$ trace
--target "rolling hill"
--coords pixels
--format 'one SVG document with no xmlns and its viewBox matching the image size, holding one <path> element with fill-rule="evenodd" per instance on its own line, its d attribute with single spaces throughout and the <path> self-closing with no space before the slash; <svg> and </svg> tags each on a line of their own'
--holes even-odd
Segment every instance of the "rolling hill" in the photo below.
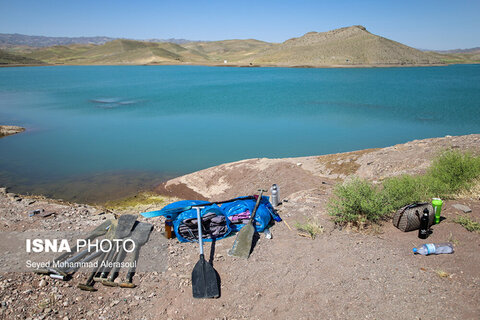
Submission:
<svg viewBox="0 0 480 320">
<path fill-rule="evenodd" d="M 246 40 L 230 40 L 207 42 L 193 42 L 182 45 L 185 48 L 202 55 L 210 61 L 214 62 L 223 63 L 225 59 L 229 62 L 235 62 L 242 61 L 251 57 L 253 57 L 262 52 L 270 48 L 277 46 L 278 45 L 253 39 L 248 39 Z"/>
<path fill-rule="evenodd" d="M 59 45 L 39 48 L 20 46 L 9 48 L 1 52 L 2 64 L 16 64 L 20 63 L 29 64 L 45 63 L 51 64 L 94 65 L 132 65 L 155 64 L 184 64 L 217 65 L 314 67 L 335 66 L 372 66 L 429 65 L 447 63 L 480 63 L 479 51 L 465 52 L 445 53 L 421 51 L 371 33 L 362 26 L 352 26 L 324 32 L 310 32 L 300 37 L 291 39 L 279 44 L 260 41 L 255 39 L 193 42 L 157 42 L 117 39 L 101 44 L 79 44 Z"/>
<path fill-rule="evenodd" d="M 444 63 L 457 64 L 475 64 L 480 63 L 480 52 L 457 53 L 448 53 L 432 52 L 428 52 L 432 55 L 435 56 Z"/>
<path fill-rule="evenodd" d="M 8 52 L 0 49 L 0 65 L 33 65 L 44 64 L 44 62 L 34 59 L 30 58 L 20 55 Z"/>
<path fill-rule="evenodd" d="M 255 54 L 275 45 L 257 40 L 230 40 L 211 42 L 192 42 L 182 45 L 165 42 L 147 42 L 121 39 L 108 42 L 102 45 L 81 45 L 77 44 L 65 46 L 57 46 L 34 49 L 16 49 L 19 53 L 29 58 L 43 61 L 52 64 L 103 64 L 107 65 L 124 64 L 166 64 L 170 63 L 221 64 L 226 60 L 234 62 Z"/>
<path fill-rule="evenodd" d="M 436 56 L 370 33 L 362 26 L 353 26 L 320 33 L 316 32 L 310 32 L 299 38 L 293 38 L 252 58 L 249 62 L 256 64 L 267 64 L 299 66 L 357 65 L 402 65 L 435 64 L 442 62 Z"/>
<path fill-rule="evenodd" d="M 32 50 L 24 51 L 24 56 L 34 59 L 44 61 L 51 64 L 109 65 L 126 64 L 124 65 L 135 64 L 175 63 L 197 61 L 203 61 L 204 57 L 191 52 L 179 45 L 172 43 L 155 43 L 120 39 L 122 40 L 114 40 L 102 45 L 82 45 L 56 46 Z"/>
</svg>

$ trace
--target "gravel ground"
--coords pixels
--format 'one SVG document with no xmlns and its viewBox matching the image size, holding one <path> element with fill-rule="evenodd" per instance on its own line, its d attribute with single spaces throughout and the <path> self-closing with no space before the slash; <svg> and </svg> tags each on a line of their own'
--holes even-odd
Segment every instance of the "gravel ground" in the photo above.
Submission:
<svg viewBox="0 0 480 320">
<path fill-rule="evenodd" d="M 77 289 L 76 285 L 85 281 L 86 274 L 80 271 L 69 281 L 65 282 L 26 272 L 0 272 L 0 318 L 12 319 L 265 319 L 274 317 L 281 319 L 344 319 L 348 318 L 399 319 L 480 319 L 480 234 L 469 232 L 452 220 L 464 213 L 452 206 L 459 203 L 467 206 L 473 211 L 467 215 L 480 222 L 480 200 L 478 195 L 446 201 L 442 213 L 446 219 L 432 228 L 433 232 L 426 241 L 418 239 L 416 232 L 404 233 L 394 228 L 390 221 L 362 232 L 336 228 L 326 213 L 325 205 L 331 193 L 335 177 L 310 171 L 312 175 L 302 189 L 298 182 L 282 189 L 284 201 L 278 210 L 285 222 L 278 223 L 271 228 L 273 239 L 267 239 L 261 233 L 250 258 L 245 260 L 229 257 L 226 253 L 233 243 L 234 237 L 218 241 L 213 247 L 210 243 L 205 244 L 206 257 L 213 257 L 213 265 L 221 278 L 221 297 L 214 300 L 198 300 L 192 298 L 190 274 L 198 258 L 198 245 L 194 243 L 181 244 L 175 239 L 165 240 L 161 247 L 166 257 L 165 266 L 157 271 L 139 273 L 133 278 L 138 287 L 133 289 L 111 288 L 97 284 L 98 292 L 90 293 Z M 10 194 L 0 188 L 0 230 L 4 235 L 12 232 L 69 230 L 87 232 L 115 214 L 127 213 L 136 214 L 154 208 L 142 206 L 111 213 L 102 208 Z M 411 248 L 426 242 L 440 242 L 453 241 L 456 252 L 449 255 L 425 256 L 412 255 Z M 299 174 L 298 167 L 309 170 L 308 161 L 298 161 L 301 165 L 290 159 L 291 166 L 282 162 L 276 167 L 278 177 L 286 180 L 279 185 L 287 185 L 288 177 L 292 178 Z M 313 239 L 299 235 L 293 224 L 312 219 L 323 227 L 323 233 Z M 147 221 L 154 224 L 154 236 L 163 233 L 163 219 L 155 218 Z M 257 177 L 265 183 L 270 183 L 268 163 Z M 355 157 L 357 163 L 374 152 L 392 152 L 379 149 Z M 353 169 L 340 164 L 346 163 L 344 156 L 338 156 L 337 161 L 344 172 Z M 55 213 L 45 217 L 28 215 L 34 210 L 43 210 L 42 213 Z M 1 267 L 4 263 L 11 252 L 2 252 Z M 223 200 L 234 192 L 225 188 Z M 472 136 L 466 136 L 465 140 L 471 148 Z M 352 167 L 360 171 L 366 164 Z M 461 137 L 456 137 L 458 145 L 464 142 Z M 382 167 L 382 174 L 392 174 Z M 230 185 L 235 188 L 234 181 L 225 181 Z M 290 169 L 295 170 L 291 177 Z"/>
</svg>

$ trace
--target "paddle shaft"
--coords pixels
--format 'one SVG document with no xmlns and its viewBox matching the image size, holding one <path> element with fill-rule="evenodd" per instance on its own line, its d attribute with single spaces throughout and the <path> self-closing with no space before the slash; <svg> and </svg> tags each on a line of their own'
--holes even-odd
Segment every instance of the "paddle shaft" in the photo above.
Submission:
<svg viewBox="0 0 480 320">
<path fill-rule="evenodd" d="M 199 243 L 200 251 L 200 255 L 202 255 L 204 254 L 203 245 L 202 224 L 201 223 L 201 216 L 200 212 L 203 207 L 195 207 L 195 208 L 197 212 L 197 216 L 198 232 Z"/>
<path fill-rule="evenodd" d="M 107 254 L 105 258 L 105 263 L 109 263 L 110 259 L 114 262 L 119 253 L 118 249 L 118 245 L 123 245 L 123 239 L 129 235 L 136 222 L 136 216 L 127 214 L 119 217 L 117 228 L 115 231 L 114 239 L 118 240 L 117 249 L 115 253 L 111 249 Z M 111 269 L 109 266 L 105 266 L 99 278 L 106 279 Z"/>
<path fill-rule="evenodd" d="M 132 266 L 128 270 L 126 276 L 126 282 L 131 283 L 134 274 L 136 269 L 136 261 L 138 260 L 140 249 L 147 241 L 153 226 L 151 224 L 140 222 L 133 231 L 131 239 L 134 243 L 134 249 L 132 261 Z M 114 274 L 112 274 L 109 279 L 111 281 L 115 278 Z M 123 262 L 123 257 L 122 260 Z"/>
<path fill-rule="evenodd" d="M 262 198 L 263 192 L 266 190 L 260 189 L 260 193 L 258 197 L 253 211 L 250 219 L 249 223 L 253 223 L 256 213 Z"/>
<path fill-rule="evenodd" d="M 111 224 L 111 220 L 107 220 L 100 225 L 92 231 L 90 235 L 85 238 L 85 242 L 86 241 L 92 240 L 102 235 L 106 234 L 106 233 L 109 229 Z M 77 250 L 77 246 L 75 244 L 75 246 L 71 248 L 71 250 L 64 253 L 58 257 L 53 260 L 55 262 L 59 262 L 63 260 L 69 256 L 73 252 Z M 66 260 L 68 262 L 72 262 L 76 261 L 75 259 L 83 258 L 86 254 L 82 254 L 78 253 L 78 254 Z"/>
<path fill-rule="evenodd" d="M 140 250 L 139 246 L 137 249 L 136 247 L 132 257 L 132 265 L 128 270 L 125 277 L 125 281 L 124 282 L 128 283 L 132 283 L 133 277 L 136 271 L 136 262 L 138 261 Z"/>
<path fill-rule="evenodd" d="M 100 269 L 101 268 L 101 264 L 106 254 L 103 250 L 100 250 L 100 255 L 97 261 L 100 263 L 92 272 L 87 279 L 85 283 L 86 284 L 79 284 L 76 286 L 82 290 L 93 291 L 97 290 L 93 287 L 94 283 L 94 278 L 97 273 Z M 113 239 L 114 234 L 116 229 L 118 225 L 118 221 L 112 221 L 112 223 L 109 229 L 106 234 L 106 239 L 110 240 Z"/>
</svg>

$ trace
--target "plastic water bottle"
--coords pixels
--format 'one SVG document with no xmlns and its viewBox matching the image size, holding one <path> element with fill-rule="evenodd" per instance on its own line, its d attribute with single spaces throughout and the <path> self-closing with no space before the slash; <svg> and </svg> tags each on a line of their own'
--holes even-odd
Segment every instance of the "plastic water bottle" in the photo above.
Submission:
<svg viewBox="0 0 480 320">
<path fill-rule="evenodd" d="M 279 192 L 278 188 L 276 184 L 273 184 L 271 188 L 271 202 L 273 207 L 274 207 L 278 206 L 279 202 Z"/>
<path fill-rule="evenodd" d="M 268 239 L 272 239 L 272 235 L 271 231 L 267 228 L 265 229 L 264 230 L 265 238 Z"/>
<path fill-rule="evenodd" d="M 440 243 L 436 244 L 430 243 L 429 244 L 425 244 L 417 248 L 413 248 L 413 253 L 416 254 L 426 255 L 435 254 L 449 254 L 454 252 L 453 246 L 452 243 Z"/>
</svg>

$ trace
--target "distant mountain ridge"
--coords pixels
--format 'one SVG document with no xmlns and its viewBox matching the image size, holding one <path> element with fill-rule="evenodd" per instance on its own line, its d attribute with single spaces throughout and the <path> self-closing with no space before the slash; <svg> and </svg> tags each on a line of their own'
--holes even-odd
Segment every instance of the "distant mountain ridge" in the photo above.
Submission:
<svg viewBox="0 0 480 320">
<path fill-rule="evenodd" d="M 289 39 L 282 43 L 271 43 L 253 39 L 213 41 L 191 41 L 183 39 L 151 39 L 143 41 L 102 37 L 84 38 L 57 38 L 41 37 L 35 40 L 32 36 L 12 35 L 0 34 L 0 47 L 4 46 L 0 53 L 0 64 L 7 65 L 43 64 L 92 65 L 133 65 L 156 64 L 181 64 L 247 66 L 319 67 L 340 66 L 396 66 L 435 65 L 449 63 L 480 63 L 479 53 L 442 53 L 418 50 L 389 39 L 370 33 L 365 27 L 357 25 L 324 32 L 309 32 L 300 37 Z M 66 44 L 38 47 L 31 45 L 37 40 L 44 44 L 50 41 L 57 43 L 69 42 Z M 81 40 L 86 43 L 68 43 Z M 22 45 L 12 46 L 15 41 Z"/>
<path fill-rule="evenodd" d="M 480 47 L 475 47 L 473 48 L 461 49 L 443 50 L 431 50 L 438 53 L 448 53 L 446 54 L 455 53 L 480 53 Z"/>
<path fill-rule="evenodd" d="M 114 38 L 101 36 L 91 37 L 57 37 L 39 36 L 35 36 L 20 34 L 8 34 L 0 33 L 0 48 L 7 48 L 19 46 L 38 47 L 47 47 L 60 45 L 83 44 L 90 44 L 101 45 L 111 41 L 119 39 L 120 38 Z M 170 38 L 171 39 L 146 39 L 145 42 L 167 42 L 179 44 L 184 44 L 192 41 L 191 40 Z"/>
<path fill-rule="evenodd" d="M 18 46 L 41 47 L 46 47 L 58 45 L 83 44 L 95 44 L 100 45 L 113 40 L 115 39 L 113 38 L 97 36 L 99 37 L 56 37 L 38 36 L 34 36 L 19 34 L 5 34 L 1 33 L 0 36 L 0 47 L 4 48 Z"/>
</svg>

